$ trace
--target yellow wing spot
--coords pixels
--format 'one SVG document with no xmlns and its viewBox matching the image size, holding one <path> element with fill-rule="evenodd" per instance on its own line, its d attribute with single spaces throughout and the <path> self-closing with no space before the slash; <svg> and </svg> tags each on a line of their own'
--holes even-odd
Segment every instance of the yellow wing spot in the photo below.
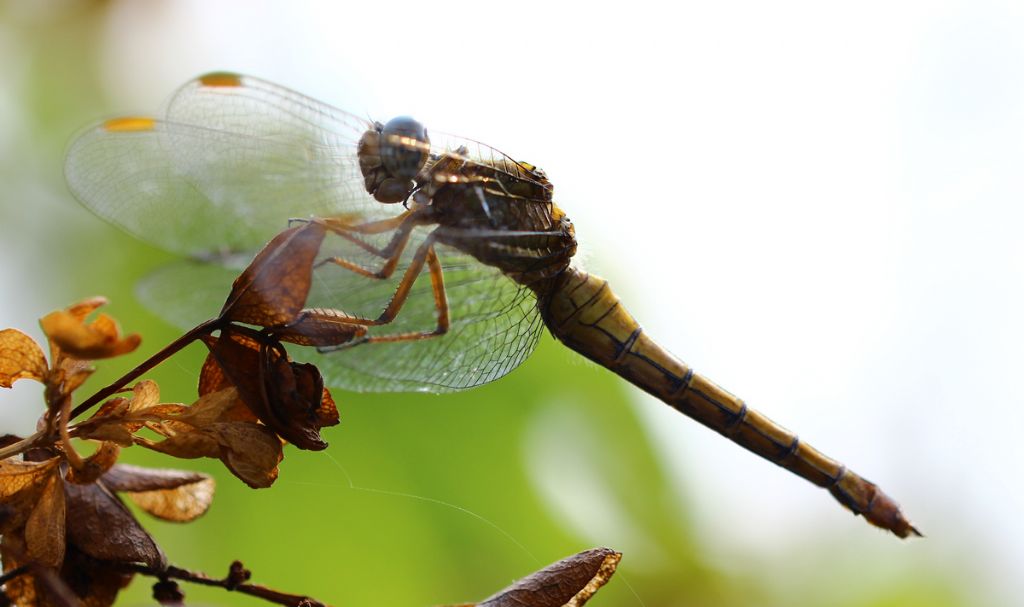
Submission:
<svg viewBox="0 0 1024 607">
<path fill-rule="evenodd" d="M 108 120 L 103 124 L 103 128 L 109 132 L 125 132 L 148 131 L 153 130 L 156 124 L 156 120 L 148 117 L 121 117 Z"/>
<path fill-rule="evenodd" d="M 200 76 L 198 80 L 201 85 L 209 87 L 238 87 L 242 86 L 241 76 L 237 74 L 228 72 L 214 72 Z"/>
</svg>

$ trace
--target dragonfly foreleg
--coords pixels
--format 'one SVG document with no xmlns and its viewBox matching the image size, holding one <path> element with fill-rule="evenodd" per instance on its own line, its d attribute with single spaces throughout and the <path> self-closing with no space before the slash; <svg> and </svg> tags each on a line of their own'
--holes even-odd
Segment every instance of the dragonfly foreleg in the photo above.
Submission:
<svg viewBox="0 0 1024 607">
<path fill-rule="evenodd" d="M 416 225 L 416 221 L 411 217 L 411 213 L 404 213 L 398 217 L 380 221 L 357 225 L 345 225 L 329 220 L 324 220 L 323 225 L 339 236 L 355 244 L 368 252 L 386 261 L 380 269 L 375 270 L 338 256 L 329 257 L 318 262 L 315 267 L 332 263 L 369 278 L 382 279 L 389 278 L 394 272 Z M 374 247 L 354 234 L 360 233 L 367 234 L 383 233 L 387 231 L 392 228 L 395 232 L 390 241 L 382 248 Z M 380 229 L 385 225 L 390 226 L 386 229 Z"/>
<path fill-rule="evenodd" d="M 431 234 L 417 250 L 388 305 L 378 318 L 374 319 L 355 317 L 346 318 L 347 322 L 358 325 L 377 326 L 388 324 L 394 320 L 407 300 L 413 286 L 426 264 L 429 273 L 437 316 L 437 325 L 432 331 L 415 331 L 384 335 L 375 335 L 365 336 L 340 346 L 346 348 L 365 343 L 375 343 L 419 340 L 442 335 L 448 332 L 450 325 L 449 308 L 444 285 L 443 270 L 434 248 L 434 238 Z"/>
</svg>

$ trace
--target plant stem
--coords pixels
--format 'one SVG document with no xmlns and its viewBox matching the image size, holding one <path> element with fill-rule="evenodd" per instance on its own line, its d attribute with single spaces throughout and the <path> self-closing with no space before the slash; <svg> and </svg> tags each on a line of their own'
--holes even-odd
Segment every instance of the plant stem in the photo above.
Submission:
<svg viewBox="0 0 1024 607">
<path fill-rule="evenodd" d="M 129 571 L 163 579 L 176 579 L 202 585 L 219 587 L 229 591 L 234 591 L 264 599 L 269 602 L 287 607 L 327 607 L 326 605 L 310 597 L 280 592 L 260 585 L 245 583 L 237 583 L 229 577 L 222 579 L 214 579 L 201 572 L 193 572 L 174 566 L 170 566 L 165 570 L 159 571 L 142 564 L 123 564 L 118 566 Z"/>
<path fill-rule="evenodd" d="M 130 382 L 136 379 L 151 369 L 196 340 L 220 328 L 226 321 L 219 317 L 201 323 L 166 346 L 148 359 L 108 386 L 96 393 L 72 410 L 68 418 L 68 423 L 92 407 L 121 390 Z"/>
<path fill-rule="evenodd" d="M 2 448 L 0 448 L 0 460 L 8 458 L 21 453 L 31 448 L 44 434 L 38 432 L 30 436 L 17 442 Z"/>
</svg>

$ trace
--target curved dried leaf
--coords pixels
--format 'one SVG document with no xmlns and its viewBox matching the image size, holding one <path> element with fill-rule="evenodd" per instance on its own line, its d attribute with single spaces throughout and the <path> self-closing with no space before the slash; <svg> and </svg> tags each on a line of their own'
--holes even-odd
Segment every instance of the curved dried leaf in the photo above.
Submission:
<svg viewBox="0 0 1024 607">
<path fill-rule="evenodd" d="M 178 522 L 186 522 L 192 520 L 205 513 L 212 502 L 215 486 L 214 480 L 206 474 L 167 469 L 153 469 L 123 464 L 114 466 L 101 480 L 112 491 L 127 492 L 130 499 L 150 514 L 162 519 Z"/>
<path fill-rule="evenodd" d="M 103 403 L 92 417 L 74 427 L 76 438 L 113 442 L 123 447 L 127 447 L 133 444 L 133 433 L 143 426 L 141 422 L 134 422 L 124 419 L 128 416 L 131 400 L 118 396 Z"/>
<path fill-rule="evenodd" d="M 25 539 L 28 557 L 45 566 L 55 568 L 60 566 L 64 559 L 65 547 L 65 500 L 64 483 L 58 474 L 51 474 L 46 486 L 35 505 L 25 527 Z"/>
<path fill-rule="evenodd" d="M 88 484 L 94 482 L 115 464 L 120 454 L 121 447 L 114 442 L 101 442 L 97 451 L 84 460 L 82 469 L 70 468 L 67 478 L 68 482 L 79 484 Z M 131 444 L 130 436 L 127 444 Z"/>
<path fill-rule="evenodd" d="M 320 427 L 338 424 L 337 410 L 329 394 L 324 390 L 322 377 L 315 365 L 290 362 L 280 345 L 263 347 L 250 337 L 225 329 L 211 348 L 211 353 L 227 377 L 236 387 L 243 401 L 260 420 L 285 440 L 302 449 L 321 450 L 328 446 L 319 435 Z"/>
<path fill-rule="evenodd" d="M 128 497 L 137 505 L 149 514 L 155 517 L 172 522 L 189 522 L 205 514 L 213 501 L 215 486 L 214 478 L 206 477 L 191 483 L 171 488 L 127 493 Z"/>
<path fill-rule="evenodd" d="M 71 305 L 65 310 L 73 317 L 80 321 L 84 321 L 87 316 L 100 307 L 107 304 L 108 300 L 102 296 L 96 296 L 81 301 Z"/>
<path fill-rule="evenodd" d="M 271 486 L 278 476 L 278 465 L 283 458 L 283 451 L 281 441 L 275 433 L 265 426 L 247 422 L 214 423 L 203 430 L 216 438 L 222 448 L 221 459 L 229 470 L 249 486 L 253 488 L 265 488 Z"/>
<path fill-rule="evenodd" d="M 101 479 L 105 486 L 109 489 L 116 492 L 139 492 L 166 489 L 172 489 L 202 481 L 211 477 L 203 473 L 168 469 L 147 468 L 128 464 L 116 464 Z"/>
<path fill-rule="evenodd" d="M 13 605 L 40 606 L 44 603 L 40 599 L 41 591 L 37 588 L 35 577 L 27 573 L 15 577 L 5 583 L 3 587 L 4 593 Z M 5 573 L 25 564 L 26 552 L 25 540 L 22 534 L 7 532 L 0 539 L 0 555 Z"/>
<path fill-rule="evenodd" d="M 155 541 L 136 520 L 120 500 L 100 482 L 87 485 L 64 484 L 67 495 L 67 540 L 85 554 L 99 560 L 126 563 L 140 562 L 157 569 L 163 569 L 166 565 L 166 557 Z"/>
<path fill-rule="evenodd" d="M 225 421 L 225 416 L 229 414 L 233 408 L 238 406 L 240 401 L 237 389 L 232 386 L 222 390 L 207 393 L 190 406 L 185 408 L 175 419 L 179 420 L 200 428 L 219 421 Z"/>
<path fill-rule="evenodd" d="M 119 329 L 115 321 L 107 315 L 100 314 L 92 323 L 86 323 L 79 317 L 69 311 L 57 311 L 44 316 L 40 321 L 40 325 L 53 344 L 69 356 L 80 359 L 92 360 L 113 357 L 133 351 L 141 341 L 140 335 L 134 334 L 121 338 Z"/>
<path fill-rule="evenodd" d="M 507 588 L 479 603 L 477 607 L 579 607 L 585 604 L 597 590 L 607 582 L 617 567 L 622 554 L 607 548 L 596 548 L 576 554 L 552 564 L 516 582 Z"/>
<path fill-rule="evenodd" d="M 8 459 L 0 461 L 0 504 L 3 508 L 4 517 L 0 517 L 0 534 L 4 534 L 25 524 L 40 496 L 53 477 L 59 477 L 59 468 L 60 458 L 56 457 L 43 462 L 27 462 Z"/>
<path fill-rule="evenodd" d="M 61 577 L 79 598 L 81 607 L 112 607 L 120 590 L 126 587 L 134 575 L 124 572 L 114 567 L 109 563 L 94 559 L 79 551 L 73 546 L 68 546 Z"/>
<path fill-rule="evenodd" d="M 59 367 L 63 373 L 64 381 L 63 392 L 68 395 L 78 389 L 95 370 L 95 368 L 87 362 L 79 359 L 66 357 L 61 357 Z"/>
<path fill-rule="evenodd" d="M 201 370 L 198 388 L 198 394 L 202 397 L 214 392 L 235 387 L 225 374 L 212 352 L 207 355 L 207 357 Z M 255 422 L 259 419 L 254 412 L 246 405 L 236 389 L 235 402 L 233 406 L 223 414 L 221 421 L 246 421 Z M 212 349 L 217 340 L 213 339 L 209 343 Z"/>
<path fill-rule="evenodd" d="M 220 446 L 216 438 L 197 430 L 179 433 L 157 442 L 139 437 L 134 437 L 135 443 L 155 451 L 161 452 L 171 456 L 186 459 L 194 459 L 202 457 L 220 458 Z"/>
<path fill-rule="evenodd" d="M 310 288 L 314 260 L 326 233 L 323 226 L 315 222 L 309 222 L 302 225 L 282 231 L 265 246 L 233 284 L 231 292 L 221 312 L 221 317 L 234 321 L 267 327 L 286 324 L 292 321 L 303 308 Z"/>
<path fill-rule="evenodd" d="M 16 380 L 27 378 L 41 381 L 46 373 L 48 368 L 44 353 L 37 343 L 25 333 L 15 329 L 5 329 L 0 332 L 0 387 L 10 388 Z"/>
<path fill-rule="evenodd" d="M 147 408 L 152 407 L 160 403 L 160 393 L 158 384 L 151 380 L 144 380 L 135 384 L 133 388 L 133 395 L 130 402 L 129 411 L 134 412 Z"/>
</svg>

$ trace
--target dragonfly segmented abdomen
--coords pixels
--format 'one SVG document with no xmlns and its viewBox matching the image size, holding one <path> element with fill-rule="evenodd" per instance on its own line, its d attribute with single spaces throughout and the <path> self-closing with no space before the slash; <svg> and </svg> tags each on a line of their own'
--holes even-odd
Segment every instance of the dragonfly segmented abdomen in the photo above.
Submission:
<svg viewBox="0 0 1024 607">
<path fill-rule="evenodd" d="M 920 534 L 902 514 L 897 504 L 875 485 L 818 451 L 789 431 L 747 406 L 744 402 L 697 373 L 651 340 L 623 306 L 604 280 L 571 268 L 540 293 L 541 312 L 547 326 L 554 336 L 571 348 L 618 374 L 674 408 L 749 450 L 827 490 L 843 505 L 875 525 L 890 530 L 900 537 Z"/>
</svg>

